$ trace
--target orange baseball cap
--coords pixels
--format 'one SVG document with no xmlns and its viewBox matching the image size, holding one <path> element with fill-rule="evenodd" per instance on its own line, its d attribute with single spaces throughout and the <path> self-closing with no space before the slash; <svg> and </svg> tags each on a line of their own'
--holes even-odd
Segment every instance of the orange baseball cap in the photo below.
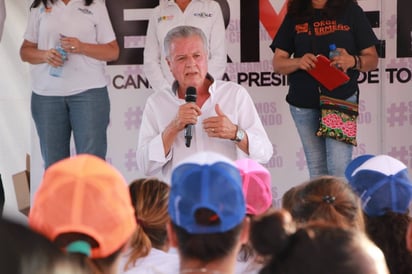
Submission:
<svg viewBox="0 0 412 274">
<path fill-rule="evenodd" d="M 112 254 L 125 244 L 137 227 L 134 215 L 134 211 L 128 189 L 128 185 L 123 176 L 110 164 L 95 156 L 84 154 L 65 159 L 58 162 L 46 169 L 41 185 L 35 195 L 34 203 L 29 215 L 29 224 L 32 228 L 54 241 L 60 234 L 74 232 L 86 234 L 98 242 L 98 246 L 92 248 L 90 258 L 104 258 Z"/>
</svg>

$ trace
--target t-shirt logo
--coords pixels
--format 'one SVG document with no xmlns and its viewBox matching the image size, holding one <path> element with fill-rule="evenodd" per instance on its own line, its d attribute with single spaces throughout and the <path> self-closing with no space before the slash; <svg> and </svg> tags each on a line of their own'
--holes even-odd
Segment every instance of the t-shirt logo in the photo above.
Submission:
<svg viewBox="0 0 412 274">
<path fill-rule="evenodd" d="M 162 21 L 168 21 L 173 20 L 174 16 L 172 15 L 163 15 L 165 16 L 161 16 L 157 19 L 158 23 Z"/>
<path fill-rule="evenodd" d="M 196 17 L 205 18 L 209 18 L 213 16 L 212 13 L 200 12 L 198 13 L 197 13 L 192 14 Z"/>
<path fill-rule="evenodd" d="M 313 26 L 314 32 L 316 36 L 320 36 L 327 35 L 333 33 L 337 31 L 343 31 L 345 32 L 350 31 L 350 26 L 339 23 L 338 24 L 336 20 L 319 20 L 321 21 L 317 21 L 313 22 Z"/>
<path fill-rule="evenodd" d="M 307 33 L 309 30 L 308 23 L 305 23 L 301 24 L 297 24 L 295 27 L 295 31 L 298 33 L 296 34 L 303 33 Z"/>
<path fill-rule="evenodd" d="M 83 13 L 88 15 L 92 15 L 93 14 L 89 9 L 85 8 L 78 8 L 79 11 Z"/>
</svg>

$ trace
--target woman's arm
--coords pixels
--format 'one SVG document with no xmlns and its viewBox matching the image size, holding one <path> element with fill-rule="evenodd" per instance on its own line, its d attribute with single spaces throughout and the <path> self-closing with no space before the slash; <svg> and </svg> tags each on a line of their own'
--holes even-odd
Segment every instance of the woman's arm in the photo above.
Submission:
<svg viewBox="0 0 412 274">
<path fill-rule="evenodd" d="M 360 55 L 359 56 L 359 60 L 360 64 L 358 65 L 360 71 L 365 72 L 373 70 L 377 68 L 378 62 L 378 56 L 375 45 L 362 50 Z"/>
<path fill-rule="evenodd" d="M 78 38 L 74 37 L 65 37 L 61 39 L 61 44 L 64 50 L 70 53 L 82 54 L 95 59 L 103 61 L 113 61 L 118 59 L 119 55 L 119 47 L 117 41 L 115 40 L 105 44 L 97 44 L 85 43 L 81 42 Z"/>
<path fill-rule="evenodd" d="M 65 37 L 67 38 L 62 38 L 61 42 L 63 49 L 70 53 L 74 53 L 83 54 L 90 57 L 103 61 L 108 61 L 117 60 L 119 53 L 119 48 L 117 43 L 115 40 L 106 44 L 90 44 L 81 42 L 76 38 Z M 22 61 L 27 62 L 31 64 L 36 64 L 47 63 L 53 66 L 61 66 L 64 61 L 61 56 L 59 52 L 53 48 L 46 50 L 39 50 L 36 43 L 24 40 L 22 45 L 20 49 L 20 54 Z"/>
<path fill-rule="evenodd" d="M 359 55 L 351 55 L 343 48 L 338 48 L 339 54 L 338 56 L 333 57 L 331 64 L 340 68 L 345 72 L 349 69 L 354 69 L 365 72 L 376 69 L 378 62 L 378 55 L 375 46 L 371 46 L 361 51 Z"/>
<path fill-rule="evenodd" d="M 37 43 L 34 43 L 27 40 L 24 40 L 20 49 L 20 56 L 23 62 L 27 62 L 31 64 L 36 64 L 47 63 L 52 66 L 57 67 L 63 65 L 64 61 L 60 53 L 54 48 L 46 50 L 39 50 Z"/>
<path fill-rule="evenodd" d="M 274 53 L 273 60 L 272 60 L 274 72 L 287 75 L 299 69 L 306 70 L 313 68 L 317 59 L 315 55 L 311 53 L 308 53 L 299 58 L 290 58 L 289 52 L 276 48 Z"/>
<path fill-rule="evenodd" d="M 37 46 L 37 43 L 29 42 L 31 41 L 24 40 L 21 46 L 20 51 L 20 56 L 22 61 L 27 62 L 31 64 L 39 64 L 47 62 L 48 54 L 48 50 L 39 50 Z"/>
</svg>

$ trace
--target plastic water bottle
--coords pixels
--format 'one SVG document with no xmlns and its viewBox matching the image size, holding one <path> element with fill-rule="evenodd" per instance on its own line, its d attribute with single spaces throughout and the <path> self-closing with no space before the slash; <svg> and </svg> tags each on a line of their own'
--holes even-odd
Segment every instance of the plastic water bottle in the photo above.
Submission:
<svg viewBox="0 0 412 274">
<path fill-rule="evenodd" d="M 340 55 L 339 50 L 338 52 L 337 48 L 335 44 L 330 44 L 329 47 L 329 59 L 332 61 L 333 58 Z M 335 67 L 339 68 L 336 64 Z"/>
<path fill-rule="evenodd" d="M 61 77 L 61 76 L 63 72 L 63 65 L 58 67 L 50 66 L 49 73 L 52 76 L 57 77 Z M 64 62 L 67 58 L 67 52 L 61 47 L 60 43 L 56 46 L 56 49 L 61 55 Z"/>
<path fill-rule="evenodd" d="M 329 47 L 329 59 L 331 60 L 336 56 L 340 55 L 339 51 L 337 49 L 335 44 L 330 44 Z"/>
</svg>

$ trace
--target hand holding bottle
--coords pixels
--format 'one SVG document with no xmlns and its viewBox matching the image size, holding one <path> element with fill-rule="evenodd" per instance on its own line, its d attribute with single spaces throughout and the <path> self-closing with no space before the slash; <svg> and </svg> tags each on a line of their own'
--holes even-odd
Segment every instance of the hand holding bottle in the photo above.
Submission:
<svg viewBox="0 0 412 274">
<path fill-rule="evenodd" d="M 351 68 L 355 65 L 355 61 L 354 56 L 350 55 L 344 48 L 337 48 L 335 44 L 332 44 L 328 47 L 330 48 L 329 57 L 332 66 L 335 66 L 345 72 L 350 68 Z"/>
<path fill-rule="evenodd" d="M 329 47 L 329 58 L 331 61 L 335 61 L 335 57 L 336 57 L 340 55 L 340 53 L 335 44 L 330 44 Z M 340 67 L 339 63 L 336 63 L 334 66 L 340 69 Z"/>
<path fill-rule="evenodd" d="M 52 51 L 51 59 L 49 63 L 51 66 L 49 70 L 49 74 L 52 76 L 57 77 L 61 77 L 63 72 L 63 67 L 64 63 L 67 59 L 67 53 L 63 48 L 61 44 L 60 39 L 55 48 L 55 49 L 50 50 Z M 65 36 L 61 35 L 61 39 Z"/>
<path fill-rule="evenodd" d="M 79 53 L 82 51 L 80 51 L 82 44 L 78 38 L 74 37 L 63 36 L 60 40 L 62 47 L 65 51 L 71 54 L 75 53 Z"/>
<path fill-rule="evenodd" d="M 67 60 L 67 53 L 66 55 L 57 47 L 49 50 L 48 50 L 46 54 L 47 62 L 50 66 L 56 67 L 61 66 L 63 65 L 65 60 Z"/>
</svg>

